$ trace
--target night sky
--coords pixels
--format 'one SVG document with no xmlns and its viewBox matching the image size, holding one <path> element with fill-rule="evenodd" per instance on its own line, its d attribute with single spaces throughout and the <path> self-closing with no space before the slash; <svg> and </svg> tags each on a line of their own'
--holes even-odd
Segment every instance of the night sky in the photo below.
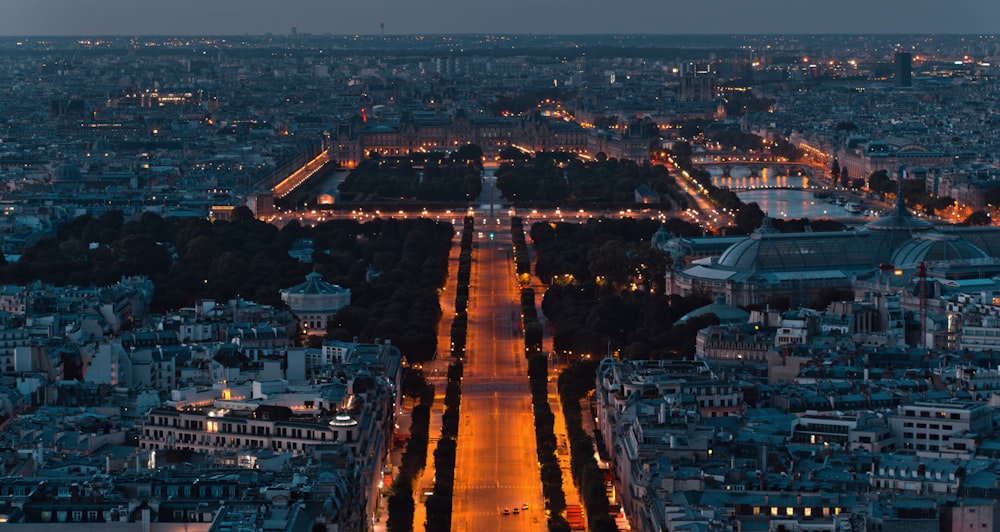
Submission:
<svg viewBox="0 0 1000 532">
<path fill-rule="evenodd" d="M 199 35 L 288 34 L 294 25 L 300 33 L 329 34 L 379 34 L 379 23 L 384 21 L 386 34 L 486 33 L 589 34 L 649 33 L 653 34 L 814 33 L 1000 33 L 1000 0 L 538 0 L 353 0 L 0 0 L 0 36 L 106 35 Z"/>
</svg>

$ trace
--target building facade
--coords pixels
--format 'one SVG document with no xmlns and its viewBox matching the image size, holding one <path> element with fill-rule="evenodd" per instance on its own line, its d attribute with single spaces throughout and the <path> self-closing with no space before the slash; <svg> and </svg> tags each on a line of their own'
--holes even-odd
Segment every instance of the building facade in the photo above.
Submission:
<svg viewBox="0 0 1000 532">
<path fill-rule="evenodd" d="M 322 275 L 316 272 L 312 272 L 307 275 L 304 283 L 280 291 L 281 299 L 298 318 L 303 331 L 308 334 L 325 334 L 328 322 L 336 313 L 340 309 L 350 304 L 350 290 L 322 281 Z"/>
<path fill-rule="evenodd" d="M 901 448 L 919 451 L 941 452 L 952 449 L 960 451 L 966 451 L 964 442 L 956 443 L 950 441 L 958 435 L 977 435 L 981 437 L 993 433 L 992 414 L 991 409 L 984 404 L 972 401 L 953 401 L 951 402 L 916 402 L 912 404 L 900 406 L 891 421 L 893 432 L 898 436 Z M 963 449 L 953 449 L 957 444 Z"/>
</svg>

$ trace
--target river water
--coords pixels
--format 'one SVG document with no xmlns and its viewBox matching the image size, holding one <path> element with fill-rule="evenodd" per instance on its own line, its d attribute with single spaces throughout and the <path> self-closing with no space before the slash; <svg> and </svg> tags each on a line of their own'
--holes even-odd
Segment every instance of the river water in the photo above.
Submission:
<svg viewBox="0 0 1000 532">
<path fill-rule="evenodd" d="M 829 190 L 804 176 L 775 174 L 766 169 L 753 176 L 746 167 L 736 167 L 731 170 L 731 177 L 722 177 L 722 172 L 720 168 L 709 167 L 713 185 L 721 188 L 788 187 L 793 188 L 761 188 L 738 191 L 737 196 L 745 203 L 756 202 L 763 211 L 773 218 L 807 218 L 856 219 L 863 216 L 873 216 L 870 210 L 877 207 L 868 203 L 862 203 L 863 214 L 848 212 L 843 204 L 833 203 L 834 198 L 840 197 L 857 201 L 857 197 L 842 191 Z M 824 198 L 817 195 L 828 196 Z"/>
</svg>

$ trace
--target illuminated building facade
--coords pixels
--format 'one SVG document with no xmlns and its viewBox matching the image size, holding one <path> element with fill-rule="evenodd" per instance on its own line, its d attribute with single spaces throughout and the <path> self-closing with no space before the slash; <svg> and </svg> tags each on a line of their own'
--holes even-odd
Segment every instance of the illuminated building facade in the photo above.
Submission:
<svg viewBox="0 0 1000 532">
<path fill-rule="evenodd" d="M 470 117 L 460 110 L 453 115 L 421 111 L 406 113 L 396 122 L 369 123 L 356 117 L 346 124 L 334 127 L 327 144 L 331 158 L 351 167 L 363 158 L 375 155 L 380 156 L 396 157 L 423 152 L 449 152 L 467 144 L 479 145 L 486 160 L 497 159 L 501 150 L 513 147 L 531 151 L 557 151 L 590 155 L 591 131 L 574 122 L 546 117 L 536 112 L 526 117 Z M 644 151 L 633 153 L 640 161 L 648 159 L 648 142 Z"/>
<path fill-rule="evenodd" d="M 846 169 L 851 177 L 866 179 L 874 172 L 884 170 L 893 177 L 900 168 L 924 167 L 929 168 L 953 164 L 954 157 L 939 150 L 930 149 L 920 144 L 908 142 L 901 139 L 873 140 L 862 137 L 851 137 L 845 145 L 837 149 L 835 155 L 842 169 Z"/>
<path fill-rule="evenodd" d="M 157 457 L 179 452 L 193 452 L 224 460 L 228 457 L 241 468 L 255 468 L 256 457 L 281 456 L 333 464 L 339 477 L 347 483 L 340 491 L 344 496 L 336 512 L 324 517 L 327 524 L 340 523 L 344 530 L 364 530 L 362 524 L 371 521 L 376 514 L 385 480 L 382 476 L 387 462 L 401 400 L 401 352 L 390 344 L 361 344 L 340 342 L 327 346 L 336 363 L 316 372 L 316 384 L 290 387 L 286 381 L 253 381 L 251 386 L 241 385 L 204 391 L 172 408 L 154 408 L 148 414 L 139 439 L 140 453 L 147 459 L 146 468 L 158 469 Z"/>
</svg>

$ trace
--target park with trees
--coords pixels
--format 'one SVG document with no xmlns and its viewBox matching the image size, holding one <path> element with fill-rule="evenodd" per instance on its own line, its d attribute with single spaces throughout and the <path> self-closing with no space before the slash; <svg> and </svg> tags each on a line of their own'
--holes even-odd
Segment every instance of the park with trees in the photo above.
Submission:
<svg viewBox="0 0 1000 532">
<path fill-rule="evenodd" d="M 436 331 L 441 312 L 437 293 L 447 279 L 447 259 L 454 228 L 450 223 L 424 219 L 377 219 L 363 223 L 352 220 L 332 220 L 307 228 L 293 220 L 281 228 L 255 219 L 246 207 L 238 207 L 229 221 L 194 218 L 163 218 L 149 211 L 136 220 L 126 221 L 120 211 L 110 211 L 97 217 L 85 215 L 59 225 L 55 233 L 27 248 L 19 261 L 0 266 L 0 281 L 25 285 L 36 280 L 57 285 L 102 286 L 112 285 L 124 276 L 145 275 L 152 280 L 155 288 L 151 308 L 154 313 L 186 307 L 201 299 L 220 301 L 242 298 L 268 305 L 282 306 L 279 290 L 299 284 L 310 271 L 322 273 L 324 280 L 351 290 L 351 303 L 330 320 L 329 339 L 372 341 L 376 338 L 392 340 L 412 363 L 430 359 L 436 349 Z M 298 261 L 288 254 L 294 243 L 310 241 L 313 251 L 310 262 Z"/>
<path fill-rule="evenodd" d="M 651 220 L 597 218 L 581 224 L 539 222 L 532 225 L 530 232 L 536 256 L 535 275 L 548 285 L 541 303 L 556 352 L 571 358 L 586 354 L 599 358 L 611 351 L 619 351 L 625 356 L 640 358 L 672 358 L 693 354 L 692 324 L 673 328 L 674 321 L 690 311 L 710 302 L 704 298 L 665 295 L 663 281 L 670 259 L 662 252 L 651 247 L 650 239 L 660 226 L 659 221 Z M 699 234 L 697 226 L 678 220 L 670 220 L 666 225 L 681 234 Z"/>
<path fill-rule="evenodd" d="M 533 157 L 504 163 L 496 170 L 497 185 L 504 199 L 516 205 L 528 205 L 540 207 L 555 206 L 566 208 L 616 208 L 635 205 L 635 189 L 644 184 L 661 195 L 661 204 L 649 206 L 668 209 L 686 208 L 686 200 L 679 192 L 675 179 L 664 166 L 612 158 L 599 154 L 592 161 L 583 161 L 573 155 L 556 153 L 536 153 Z"/>
<path fill-rule="evenodd" d="M 449 155 L 436 152 L 394 158 L 374 157 L 361 161 L 358 166 L 350 171 L 338 189 L 342 200 L 351 204 L 378 204 L 391 203 L 396 206 L 411 202 L 423 205 L 435 203 L 464 203 L 475 200 L 482 191 L 481 171 L 482 153 L 479 146 L 467 145 Z"/>
</svg>

